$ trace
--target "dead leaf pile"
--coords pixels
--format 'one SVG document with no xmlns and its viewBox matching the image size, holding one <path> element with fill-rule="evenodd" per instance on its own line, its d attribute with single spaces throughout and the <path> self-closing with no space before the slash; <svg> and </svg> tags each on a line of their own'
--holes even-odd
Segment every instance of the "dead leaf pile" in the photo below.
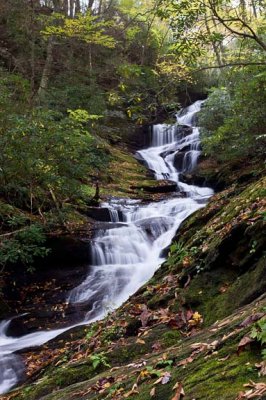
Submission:
<svg viewBox="0 0 266 400">
<path fill-rule="evenodd" d="M 244 387 L 249 388 L 251 388 L 250 389 L 244 392 L 240 392 L 235 400 L 253 399 L 258 398 L 262 398 L 262 396 L 266 395 L 266 384 L 264 383 L 256 383 L 252 381 L 248 382 L 250 383 L 244 385 Z"/>
</svg>

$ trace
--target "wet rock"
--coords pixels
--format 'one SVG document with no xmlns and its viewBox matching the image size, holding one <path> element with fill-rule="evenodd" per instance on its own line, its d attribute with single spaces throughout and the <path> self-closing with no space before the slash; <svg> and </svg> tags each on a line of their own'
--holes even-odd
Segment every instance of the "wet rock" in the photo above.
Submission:
<svg viewBox="0 0 266 400">
<path fill-rule="evenodd" d="M 51 264 L 54 266 L 59 265 L 57 266 L 72 267 L 75 265 L 84 264 L 88 264 L 90 261 L 90 240 L 86 239 L 78 238 L 74 237 L 70 236 L 49 237 L 47 240 L 46 245 L 50 250 L 48 257 L 44 260 L 39 262 L 37 267 L 38 269 L 41 267 L 47 268 L 47 264 Z"/>
<path fill-rule="evenodd" d="M 176 191 L 178 188 L 176 183 L 168 183 L 172 181 L 160 181 L 160 182 L 158 185 L 154 186 L 145 186 L 147 185 L 139 186 L 131 186 L 131 189 L 140 190 L 142 190 L 149 193 L 168 193 Z"/>
<path fill-rule="evenodd" d="M 161 153 L 160 156 L 163 158 L 167 157 L 167 156 L 172 154 L 177 150 L 172 150 L 170 151 L 166 151 Z"/>
<path fill-rule="evenodd" d="M 169 229 L 169 224 L 170 226 L 172 222 L 172 218 L 160 217 L 151 217 L 153 218 L 149 218 L 143 219 L 136 224 L 138 226 L 142 228 L 148 235 L 153 237 L 154 239 L 161 235 L 161 234 Z"/>
<path fill-rule="evenodd" d="M 181 174 L 179 175 L 179 179 L 180 181 L 190 185 L 195 185 L 201 187 L 212 187 L 215 191 L 219 191 L 223 190 L 225 186 L 225 182 L 221 179 L 218 179 L 215 173 L 213 175 L 207 176 L 202 175 L 195 172 L 196 173 L 188 174 Z"/>
<path fill-rule="evenodd" d="M 178 137 L 179 135 L 179 138 L 185 137 L 191 134 L 192 134 L 193 130 L 193 128 L 189 126 L 185 125 L 178 125 L 176 129 L 178 130 L 176 130 Z"/>
<path fill-rule="evenodd" d="M 181 151 L 183 152 L 177 152 L 174 157 L 174 167 L 178 170 L 176 171 L 181 171 L 183 167 L 184 158 L 186 153 L 186 152 Z"/>
<path fill-rule="evenodd" d="M 108 208 L 100 207 L 88 207 L 86 211 L 86 215 L 93 219 L 98 221 L 111 222 L 111 217 L 110 212 Z"/>
</svg>

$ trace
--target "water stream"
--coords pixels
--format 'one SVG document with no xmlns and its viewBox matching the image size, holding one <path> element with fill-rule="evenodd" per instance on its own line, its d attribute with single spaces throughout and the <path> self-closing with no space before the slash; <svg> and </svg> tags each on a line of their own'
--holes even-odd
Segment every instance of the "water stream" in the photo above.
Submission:
<svg viewBox="0 0 266 400">
<path fill-rule="evenodd" d="M 85 324 L 103 318 L 107 312 L 118 307 L 141 286 L 150 279 L 163 261 L 162 250 L 170 245 L 172 239 L 181 223 L 192 213 L 200 208 L 204 207 L 213 192 L 210 188 L 194 186 L 179 182 L 179 174 L 191 171 L 195 168 L 200 152 L 199 128 L 195 126 L 195 117 L 201 106 L 202 102 L 198 101 L 178 114 L 176 125 L 170 125 L 160 124 L 153 127 L 151 146 L 146 149 L 138 151 L 138 156 L 153 173 L 156 179 L 165 179 L 176 182 L 179 190 L 168 199 L 144 205 L 139 201 L 127 199 L 113 199 L 101 206 L 109 208 L 111 221 L 104 228 L 99 230 L 91 245 L 92 258 L 93 264 L 86 279 L 68 294 L 67 301 L 71 303 L 82 303 L 90 305 L 84 320 L 74 326 Z M 23 376 L 24 367 L 19 355 L 14 353 L 19 350 L 44 344 L 72 327 L 48 331 L 39 331 L 19 337 L 11 337 L 6 334 L 10 321 L 1 321 L 0 326 L 0 393 L 5 393 L 18 383 Z M 181 130 L 178 125 L 186 125 L 192 128 L 188 134 Z"/>
</svg>

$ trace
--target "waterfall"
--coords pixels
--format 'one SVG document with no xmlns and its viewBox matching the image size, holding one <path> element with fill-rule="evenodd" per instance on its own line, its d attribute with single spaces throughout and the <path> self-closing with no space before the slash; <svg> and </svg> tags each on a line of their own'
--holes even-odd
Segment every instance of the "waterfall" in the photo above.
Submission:
<svg viewBox="0 0 266 400">
<path fill-rule="evenodd" d="M 196 122 L 196 114 L 200 109 L 202 102 L 198 101 L 191 106 L 177 114 L 177 123 L 173 126 L 164 124 L 154 125 L 152 133 L 151 146 L 138 152 L 138 156 L 153 173 L 156 179 L 168 179 L 177 183 L 179 189 L 183 194 L 182 198 L 176 193 L 170 198 L 164 200 L 143 205 L 140 201 L 127 199 L 112 199 L 107 203 L 103 203 L 101 207 L 109 207 L 110 221 L 104 228 L 99 230 L 91 244 L 92 250 L 92 265 L 89 273 L 85 280 L 68 294 L 67 301 L 74 304 L 84 303 L 88 310 L 84 320 L 74 326 L 85 324 L 103 318 L 109 311 L 118 307 L 141 286 L 150 279 L 164 260 L 162 256 L 162 250 L 169 246 L 176 231 L 180 225 L 190 214 L 204 206 L 213 192 L 210 188 L 189 185 L 179 181 L 180 173 L 191 171 L 195 168 L 200 152 L 200 134 Z M 21 380 L 21 361 L 15 352 L 28 347 L 39 346 L 54 338 L 72 327 L 48 331 L 38 331 L 15 339 L 5 334 L 10 321 L 5 321 L 0 324 L 0 388 L 0 393 L 5 393 Z M 180 129 L 179 125 L 186 125 L 191 129 L 186 136 Z"/>
</svg>

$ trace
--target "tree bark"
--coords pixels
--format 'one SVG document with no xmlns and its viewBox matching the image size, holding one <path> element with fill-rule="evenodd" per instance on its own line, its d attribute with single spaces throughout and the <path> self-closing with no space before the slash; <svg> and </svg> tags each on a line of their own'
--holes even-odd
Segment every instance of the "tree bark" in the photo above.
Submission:
<svg viewBox="0 0 266 400">
<path fill-rule="evenodd" d="M 75 10 L 75 14 L 77 14 L 81 12 L 81 9 L 80 0 L 76 0 L 76 1 L 75 5 L 76 3 Z"/>
<path fill-rule="evenodd" d="M 47 50 L 46 59 L 41 79 L 38 91 L 37 92 L 36 100 L 41 104 L 45 96 L 46 91 L 48 87 L 51 71 L 53 60 L 53 56 L 54 40 L 52 36 L 48 38 Z"/>
<path fill-rule="evenodd" d="M 217 44 L 212 40 L 211 42 L 214 54 L 215 54 L 218 65 L 221 65 L 222 63 L 220 54 Z M 208 35 L 210 36 L 211 34 L 210 28 L 209 28 L 207 15 L 205 15 L 205 24 Z"/>
<path fill-rule="evenodd" d="M 70 18 L 74 18 L 74 0 L 70 0 L 69 4 L 70 4 L 69 12 L 69 16 Z"/>
<path fill-rule="evenodd" d="M 89 0 L 88 7 L 90 9 L 92 9 L 94 2 L 94 0 Z"/>
</svg>

